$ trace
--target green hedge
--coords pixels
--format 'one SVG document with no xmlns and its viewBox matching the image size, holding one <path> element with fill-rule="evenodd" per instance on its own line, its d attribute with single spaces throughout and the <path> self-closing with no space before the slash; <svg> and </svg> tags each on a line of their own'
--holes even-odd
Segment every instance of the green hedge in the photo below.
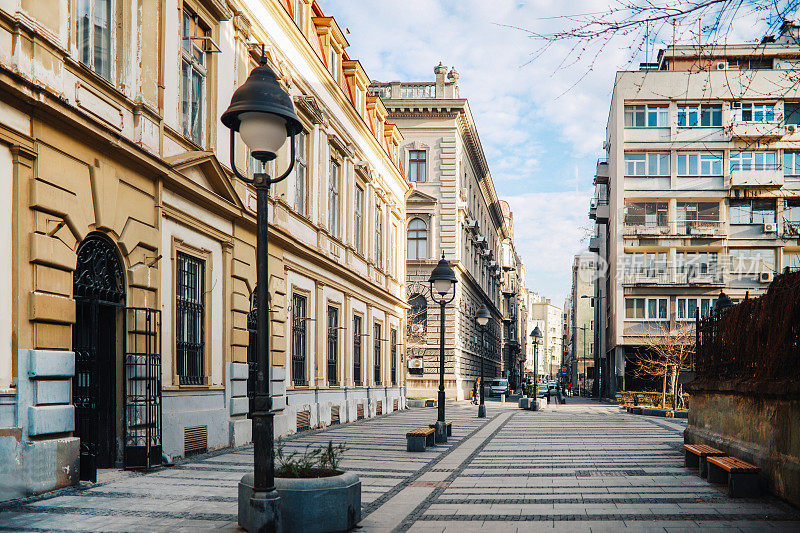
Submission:
<svg viewBox="0 0 800 533">
<path fill-rule="evenodd" d="M 620 405 L 635 405 L 646 406 L 665 407 L 662 403 L 662 393 L 653 391 L 623 391 L 617 394 L 617 400 Z M 666 406 L 672 407 L 673 403 L 673 393 L 666 393 L 665 398 Z M 690 398 L 688 394 L 683 394 L 684 403 L 687 407 Z"/>
</svg>

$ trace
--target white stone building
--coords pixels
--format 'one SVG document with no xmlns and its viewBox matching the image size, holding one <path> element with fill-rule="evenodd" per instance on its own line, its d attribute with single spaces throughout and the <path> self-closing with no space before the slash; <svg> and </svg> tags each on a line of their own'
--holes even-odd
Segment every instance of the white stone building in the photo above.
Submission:
<svg viewBox="0 0 800 533">
<path fill-rule="evenodd" d="M 530 342 L 530 333 L 538 326 L 543 337 L 538 349 L 538 374 L 549 379 L 556 379 L 561 367 L 563 352 L 563 309 L 553 304 L 551 300 L 531 290 L 527 290 L 525 294 L 527 313 L 527 335 Z M 526 368 L 531 374 L 533 371 L 533 359 L 534 351 L 533 346 L 529 341 L 527 348 Z"/>
</svg>

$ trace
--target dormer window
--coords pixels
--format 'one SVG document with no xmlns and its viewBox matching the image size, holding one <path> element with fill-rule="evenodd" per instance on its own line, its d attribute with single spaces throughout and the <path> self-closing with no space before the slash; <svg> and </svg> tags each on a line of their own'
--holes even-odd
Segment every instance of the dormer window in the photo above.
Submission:
<svg viewBox="0 0 800 533">
<path fill-rule="evenodd" d="M 340 68 L 340 57 L 338 52 L 334 46 L 330 44 L 329 51 L 330 49 L 329 60 L 329 65 L 330 71 L 336 81 L 338 82 L 338 75 Z"/>
</svg>

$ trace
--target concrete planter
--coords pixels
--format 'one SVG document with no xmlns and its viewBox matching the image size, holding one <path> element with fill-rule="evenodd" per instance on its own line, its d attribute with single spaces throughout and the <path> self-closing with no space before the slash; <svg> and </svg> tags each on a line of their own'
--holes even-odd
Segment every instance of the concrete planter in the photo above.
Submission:
<svg viewBox="0 0 800 533">
<path fill-rule="evenodd" d="M 357 475 L 346 472 L 341 475 L 323 478 L 302 479 L 298 478 L 275 478 L 275 485 L 280 496 L 283 527 L 284 532 L 301 531 L 307 533 L 318 533 L 347 531 L 355 527 L 361 519 L 361 484 Z"/>
<path fill-rule="evenodd" d="M 519 407 L 523 409 L 530 409 L 531 400 L 532 399 L 525 397 L 519 399 Z"/>
<path fill-rule="evenodd" d="M 415 400 L 407 400 L 407 406 L 410 407 L 426 407 L 426 400 L 422 399 L 417 399 Z"/>
<path fill-rule="evenodd" d="M 239 523 L 246 531 L 260 531 L 267 521 L 277 518 L 281 523 L 283 532 L 323 533 L 350 531 L 361 521 L 361 485 L 359 477 L 352 473 L 346 472 L 336 476 L 321 478 L 275 478 L 276 491 L 279 498 L 279 508 L 260 513 L 251 509 L 250 499 L 253 495 L 253 474 L 246 474 L 239 484 Z"/>
</svg>

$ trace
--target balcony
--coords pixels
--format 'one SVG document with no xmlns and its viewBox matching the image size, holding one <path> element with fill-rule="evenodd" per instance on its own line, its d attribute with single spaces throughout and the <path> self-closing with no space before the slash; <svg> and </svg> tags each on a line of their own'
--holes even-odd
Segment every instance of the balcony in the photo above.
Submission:
<svg viewBox="0 0 800 533">
<path fill-rule="evenodd" d="M 632 272 L 628 271 L 623 273 L 623 285 L 628 286 L 661 286 L 665 285 L 678 286 L 715 286 L 724 284 L 724 276 L 722 270 L 712 267 L 703 273 L 697 268 L 691 268 L 687 267 L 684 271 L 678 271 L 675 267 L 664 270 L 648 270 L 636 272 Z"/>
<path fill-rule="evenodd" d="M 623 228 L 623 235 L 626 236 L 651 237 L 657 237 L 670 234 L 670 227 L 667 225 L 645 224 L 625 224 Z"/>
<path fill-rule="evenodd" d="M 696 239 L 708 238 L 709 239 L 717 239 L 726 237 L 726 229 L 725 222 L 717 220 L 689 220 L 659 225 L 653 224 L 636 224 L 626 223 L 623 227 L 623 236 L 631 238 L 640 237 L 646 238 L 661 237 L 690 237 Z"/>
<path fill-rule="evenodd" d="M 599 253 L 600 249 L 601 242 L 601 238 L 598 236 L 592 236 L 589 241 L 589 251 Z"/>
<path fill-rule="evenodd" d="M 609 179 L 609 165 L 607 159 L 604 158 L 597 161 L 596 173 L 594 179 L 594 184 L 607 184 Z"/>
<path fill-rule="evenodd" d="M 729 178 L 730 187 L 774 187 L 779 188 L 784 185 L 784 178 L 783 169 L 778 165 L 770 165 L 769 169 L 761 170 L 731 170 Z"/>
<path fill-rule="evenodd" d="M 600 197 L 593 197 L 590 203 L 589 218 L 600 224 L 604 224 L 608 222 L 610 210 L 608 199 Z"/>
<path fill-rule="evenodd" d="M 778 139 L 786 135 L 786 129 L 781 120 L 761 121 L 751 121 L 733 120 L 725 130 L 731 138 L 736 139 L 753 140 L 751 139 L 772 140 Z"/>
<path fill-rule="evenodd" d="M 701 238 L 705 237 L 710 238 L 724 237 L 726 233 L 725 223 L 721 221 L 703 220 L 691 220 L 678 225 L 678 231 L 684 230 L 687 235 L 697 238 Z"/>
</svg>

